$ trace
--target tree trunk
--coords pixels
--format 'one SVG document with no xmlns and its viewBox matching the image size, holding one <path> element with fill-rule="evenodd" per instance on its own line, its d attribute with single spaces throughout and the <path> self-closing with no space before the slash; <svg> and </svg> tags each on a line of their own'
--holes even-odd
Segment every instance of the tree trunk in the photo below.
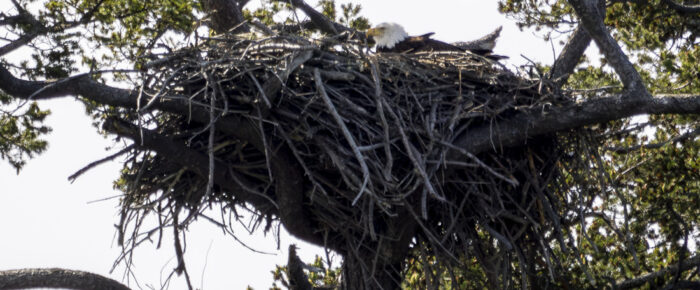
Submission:
<svg viewBox="0 0 700 290">
<path fill-rule="evenodd" d="M 387 263 L 380 258 L 376 258 L 372 255 L 368 256 L 364 255 L 366 253 L 361 253 L 362 257 L 352 254 L 345 254 L 343 258 L 344 260 L 342 268 L 342 280 L 341 289 L 346 290 L 359 290 L 380 289 L 387 290 L 400 289 L 400 284 L 402 280 L 401 271 L 402 262 Z M 375 271 L 371 271 L 374 267 Z"/>
<path fill-rule="evenodd" d="M 202 2 L 206 11 L 210 12 L 210 25 L 213 30 L 218 33 L 224 33 L 232 30 L 236 30 L 233 32 L 243 32 L 248 31 L 248 26 L 244 24 L 245 20 L 242 13 L 242 7 L 249 1 L 243 0 L 206 0 Z"/>
</svg>

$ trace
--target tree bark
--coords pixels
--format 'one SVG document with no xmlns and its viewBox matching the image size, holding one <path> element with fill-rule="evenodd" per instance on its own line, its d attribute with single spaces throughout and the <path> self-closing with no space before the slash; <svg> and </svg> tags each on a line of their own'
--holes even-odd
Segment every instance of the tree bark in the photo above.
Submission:
<svg viewBox="0 0 700 290">
<path fill-rule="evenodd" d="M 116 281 L 106 277 L 92 273 L 81 271 L 53 268 L 47 269 L 25 269 L 4 271 L 0 271 L 0 289 L 20 289 L 44 287 L 53 288 L 66 288 L 82 290 L 104 289 L 107 290 L 131 290 L 128 287 Z"/>
<path fill-rule="evenodd" d="M 631 289 L 640 287 L 647 283 L 670 273 L 673 273 L 679 271 L 684 271 L 700 266 L 700 255 L 698 255 L 683 261 L 682 265 L 676 264 L 671 265 L 667 268 L 631 279 L 617 282 L 614 289 Z"/>
<path fill-rule="evenodd" d="M 341 289 L 346 290 L 359 290 L 382 289 L 387 290 L 400 289 L 400 284 L 402 280 L 401 273 L 402 263 L 386 263 L 377 259 L 377 257 L 364 253 L 359 257 L 353 254 L 347 254 L 343 255 L 342 278 L 342 282 Z"/>
<path fill-rule="evenodd" d="M 224 33 L 232 30 L 235 32 L 244 32 L 249 30 L 249 27 L 245 23 L 242 11 L 243 6 L 249 1 L 246 0 L 204 0 L 203 3 L 206 11 L 209 11 L 211 28 L 218 33 Z"/>
<path fill-rule="evenodd" d="M 581 57 L 590 44 L 592 39 L 586 30 L 580 25 L 575 30 L 562 51 L 552 66 L 552 71 L 550 76 L 560 87 L 567 82 L 569 76 L 574 70 L 578 64 Z"/>
<path fill-rule="evenodd" d="M 588 100 L 581 103 L 563 107 L 555 107 L 548 111 L 539 109 L 529 112 L 522 112 L 506 120 L 468 130 L 458 137 L 454 144 L 473 154 L 500 148 L 526 144 L 527 140 L 536 136 L 580 127 L 643 114 L 661 114 L 665 113 L 682 114 L 700 114 L 700 95 L 657 96 L 652 98 L 640 98 L 632 95 L 633 91 L 618 95 Z M 461 153 L 452 149 L 447 159 L 457 160 Z"/>
<path fill-rule="evenodd" d="M 349 245 L 346 250 L 342 251 L 343 257 L 342 276 L 343 274 L 342 289 L 350 290 L 357 289 L 400 289 L 404 262 L 410 251 L 410 245 L 418 229 L 418 224 L 407 208 L 397 212 L 397 216 L 387 220 L 386 230 L 380 233 L 377 241 L 368 241 L 368 245 Z M 369 251 L 365 249 L 377 249 L 377 252 Z"/>
<path fill-rule="evenodd" d="M 604 11 L 599 10 L 599 0 L 569 0 L 568 2 L 572 5 L 582 25 L 588 32 L 604 55 L 606 59 L 616 72 L 627 90 L 636 92 L 628 96 L 632 97 L 647 98 L 651 97 L 644 85 L 643 80 L 618 43 L 612 37 L 608 32 L 604 22 Z"/>
</svg>

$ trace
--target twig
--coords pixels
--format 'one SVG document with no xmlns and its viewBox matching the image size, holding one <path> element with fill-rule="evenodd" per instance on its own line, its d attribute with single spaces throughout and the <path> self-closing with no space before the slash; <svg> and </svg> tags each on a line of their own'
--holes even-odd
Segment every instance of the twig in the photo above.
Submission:
<svg viewBox="0 0 700 290">
<path fill-rule="evenodd" d="M 654 280 L 658 278 L 674 272 L 681 271 L 686 271 L 695 267 L 700 266 L 700 254 L 693 257 L 686 259 L 683 264 L 680 268 L 678 264 L 674 264 L 662 269 L 655 272 L 649 273 L 633 279 L 623 280 L 615 282 L 615 289 L 630 289 L 639 287 L 650 281 Z"/>
<path fill-rule="evenodd" d="M 79 170 L 68 177 L 68 180 L 72 183 L 80 176 L 89 170 L 103 163 L 114 160 L 116 158 L 134 149 L 134 145 L 132 144 L 113 154 L 98 160 L 92 162 L 87 165 Z"/>
<path fill-rule="evenodd" d="M 314 77 L 317 89 L 328 109 L 335 120 L 352 149 L 356 159 L 357 159 L 360 164 L 363 175 L 363 180 L 358 193 L 352 203 L 354 206 L 366 190 L 368 185 L 371 187 L 370 175 L 368 167 L 360 150 L 354 138 L 345 124 L 326 92 L 321 78 L 320 71 L 316 68 L 314 71 Z M 367 192 L 373 195 L 371 191 Z"/>
<path fill-rule="evenodd" d="M 648 149 L 657 149 L 661 148 L 670 143 L 674 144 L 680 142 L 693 138 L 700 135 L 700 127 L 688 132 L 661 142 L 654 143 L 648 144 L 643 144 L 627 147 L 606 147 L 605 150 L 610 151 L 621 154 L 629 153 L 630 152 L 639 150 L 643 148 Z"/>
</svg>

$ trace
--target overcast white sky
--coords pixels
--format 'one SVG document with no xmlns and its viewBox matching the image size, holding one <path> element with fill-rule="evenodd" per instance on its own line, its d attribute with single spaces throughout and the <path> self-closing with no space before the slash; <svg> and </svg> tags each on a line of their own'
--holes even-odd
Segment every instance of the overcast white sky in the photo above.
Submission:
<svg viewBox="0 0 700 290">
<path fill-rule="evenodd" d="M 46 122 L 54 129 L 48 138 L 50 145 L 48 151 L 29 162 L 19 175 L 4 161 L 0 161 L 0 270 L 34 267 L 57 267 L 89 271 L 124 281 L 124 267 L 119 267 L 112 273 L 108 272 L 120 250 L 114 242 L 115 232 L 114 224 L 118 222 L 117 198 L 106 199 L 120 194 L 112 189 L 112 181 L 117 177 L 121 164 L 117 162 L 108 163 L 90 171 L 70 185 L 66 177 L 91 162 L 115 151 L 104 149 L 113 145 L 111 139 L 100 136 L 91 125 L 92 120 L 85 115 L 83 106 L 70 98 L 41 102 L 42 107 L 51 109 L 53 113 Z M 521 33 L 512 21 L 497 13 L 496 1 L 470 0 L 457 1 L 441 0 L 423 1 L 407 0 L 371 1 L 350 1 L 363 6 L 362 14 L 374 24 L 390 21 L 403 24 L 409 34 L 436 32 L 434 38 L 447 41 L 471 40 L 488 33 L 500 25 L 505 26 L 495 52 L 512 57 L 510 63 L 521 64 L 526 63 L 520 54 L 537 61 L 551 63 L 553 58 L 551 46 L 527 31 Z M 190 227 L 186 257 L 194 287 L 209 289 L 244 289 L 248 285 L 258 289 L 267 289 L 271 284 L 274 264 L 286 264 L 288 243 L 298 243 L 302 259 L 310 261 L 315 254 L 323 254 L 320 249 L 299 242 L 285 234 L 282 238 L 281 250 L 277 250 L 273 238 L 260 235 L 248 236 L 242 228 L 238 230 L 239 237 L 258 250 L 276 254 L 268 255 L 254 253 L 243 247 L 206 222 L 200 222 Z M 162 281 L 175 265 L 171 243 L 167 242 L 157 251 L 154 244 L 143 246 L 136 251 L 134 270 L 139 284 L 129 280 L 129 286 L 135 289 L 161 288 Z M 186 289 L 182 277 L 176 277 L 169 289 Z M 0 0 L 1 6 L 10 5 L 9 0 Z"/>
</svg>

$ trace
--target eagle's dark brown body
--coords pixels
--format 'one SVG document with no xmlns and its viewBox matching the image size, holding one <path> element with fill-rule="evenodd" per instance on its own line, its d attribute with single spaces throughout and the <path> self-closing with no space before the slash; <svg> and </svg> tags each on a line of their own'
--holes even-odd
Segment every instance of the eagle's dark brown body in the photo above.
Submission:
<svg viewBox="0 0 700 290">
<path fill-rule="evenodd" d="M 508 57 L 492 54 L 492 50 L 495 40 L 500 32 L 500 28 L 487 36 L 488 38 L 478 45 L 472 45 L 469 43 L 464 47 L 458 46 L 430 38 L 435 33 L 429 33 L 417 36 L 408 36 L 400 25 L 393 23 L 381 23 L 376 27 L 369 30 L 367 35 L 373 37 L 377 40 L 376 52 L 397 53 L 441 52 L 447 51 L 456 52 L 463 52 L 468 51 L 472 53 L 496 60 L 502 59 Z"/>
<path fill-rule="evenodd" d="M 456 46 L 437 40 L 429 38 L 435 33 L 428 33 L 420 36 L 410 36 L 403 40 L 397 43 L 391 48 L 380 46 L 377 47 L 377 52 L 411 53 L 437 51 L 447 51 L 464 52 L 465 50 Z"/>
</svg>

